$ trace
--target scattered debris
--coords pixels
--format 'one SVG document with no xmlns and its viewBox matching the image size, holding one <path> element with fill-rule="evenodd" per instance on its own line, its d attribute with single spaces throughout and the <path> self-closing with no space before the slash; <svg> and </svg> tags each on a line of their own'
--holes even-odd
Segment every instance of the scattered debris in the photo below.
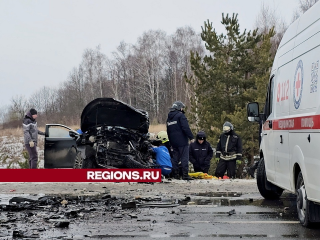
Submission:
<svg viewBox="0 0 320 240">
<path fill-rule="evenodd" d="M 159 197 L 152 198 L 150 197 L 136 197 L 136 200 L 145 201 L 161 201 L 161 198 Z"/>
<path fill-rule="evenodd" d="M 228 212 L 229 216 L 235 214 L 236 214 L 236 213 L 235 209 L 232 209 L 232 210 Z"/>
<path fill-rule="evenodd" d="M 188 195 L 187 197 L 184 197 L 186 198 L 181 201 L 191 201 L 191 199 Z"/>
<path fill-rule="evenodd" d="M 68 203 L 68 201 L 64 199 L 64 200 L 61 201 L 61 205 L 65 207 Z"/>
<path fill-rule="evenodd" d="M 54 227 L 59 228 L 68 228 L 70 223 L 70 221 L 63 219 L 50 219 L 47 221 L 54 223 Z"/>
<path fill-rule="evenodd" d="M 179 206 L 179 204 L 175 204 L 161 203 L 145 203 L 141 204 L 137 204 L 137 206 L 142 208 L 149 207 L 167 208 L 171 207 L 175 207 Z"/>
<path fill-rule="evenodd" d="M 137 206 L 136 202 L 130 202 L 126 203 L 122 203 L 121 205 L 122 209 L 127 209 L 136 208 Z"/>
<path fill-rule="evenodd" d="M 67 211 L 63 214 L 66 214 L 64 215 L 70 218 L 76 218 L 78 215 L 78 211 L 80 210 L 71 210 Z"/>
<path fill-rule="evenodd" d="M 144 222 L 151 221 L 151 219 L 137 219 L 137 221 Z"/>
<path fill-rule="evenodd" d="M 21 238 L 22 237 L 23 239 L 24 235 L 23 232 L 18 230 L 14 230 L 13 233 L 12 237 L 15 238 Z"/>
<path fill-rule="evenodd" d="M 35 202 L 36 200 L 26 198 L 22 197 L 14 197 L 10 199 L 9 202 L 10 203 L 20 203 L 27 202 L 32 203 L 30 202 Z"/>
</svg>

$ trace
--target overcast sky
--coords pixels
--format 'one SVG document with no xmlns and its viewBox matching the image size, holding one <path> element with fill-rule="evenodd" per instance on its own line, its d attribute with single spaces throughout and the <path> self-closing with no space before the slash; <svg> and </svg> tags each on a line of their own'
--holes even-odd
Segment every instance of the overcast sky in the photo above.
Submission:
<svg viewBox="0 0 320 240">
<path fill-rule="evenodd" d="M 114 51 L 121 41 L 134 44 L 139 36 L 145 31 L 152 29 L 162 29 L 168 34 L 173 34 L 178 27 L 189 26 L 193 27 L 197 32 L 201 32 L 201 27 L 208 18 L 213 23 L 218 32 L 223 31 L 221 23 L 221 13 L 238 13 L 239 20 L 241 29 L 252 29 L 261 6 L 262 2 L 276 9 L 286 22 L 290 23 L 294 11 L 298 6 L 298 0 L 40 0 L 36 1 L 26 0 L 0 0 L 0 107 L 9 104 L 12 97 L 21 94 L 28 97 L 34 92 L 44 86 L 55 87 L 67 79 L 69 72 L 80 63 L 84 49 L 93 48 L 100 44 L 102 52 L 109 56 Z"/>
</svg>

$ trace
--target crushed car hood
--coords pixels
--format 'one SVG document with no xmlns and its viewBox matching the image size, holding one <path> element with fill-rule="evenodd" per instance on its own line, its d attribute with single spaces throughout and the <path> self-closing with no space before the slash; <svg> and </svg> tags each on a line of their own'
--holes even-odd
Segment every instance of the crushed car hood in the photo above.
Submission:
<svg viewBox="0 0 320 240">
<path fill-rule="evenodd" d="M 81 130 L 84 132 L 88 130 L 93 127 L 96 127 L 104 125 L 109 126 L 117 126 L 135 130 L 137 130 L 142 133 L 147 133 L 149 128 L 149 120 L 148 113 L 144 111 L 133 107 L 127 104 L 112 98 L 97 98 L 89 103 L 84 109 L 81 115 Z"/>
</svg>

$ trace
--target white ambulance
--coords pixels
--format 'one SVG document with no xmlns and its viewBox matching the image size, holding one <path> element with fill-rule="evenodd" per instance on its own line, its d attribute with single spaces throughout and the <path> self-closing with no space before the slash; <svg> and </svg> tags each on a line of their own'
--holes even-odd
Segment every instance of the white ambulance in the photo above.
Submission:
<svg viewBox="0 0 320 240">
<path fill-rule="evenodd" d="M 320 222 L 320 85 L 318 90 L 318 82 L 320 51 L 320 2 L 318 2 L 288 28 L 280 44 L 275 57 L 271 73 L 266 101 L 263 114 L 259 114 L 259 103 L 249 103 L 247 107 L 249 121 L 257 121 L 261 123 L 262 128 L 260 148 L 260 160 L 257 172 L 257 185 L 262 196 L 267 199 L 275 199 L 280 197 L 284 189 L 297 194 L 297 207 L 299 220 L 303 226 L 308 226 L 314 222 Z"/>
</svg>

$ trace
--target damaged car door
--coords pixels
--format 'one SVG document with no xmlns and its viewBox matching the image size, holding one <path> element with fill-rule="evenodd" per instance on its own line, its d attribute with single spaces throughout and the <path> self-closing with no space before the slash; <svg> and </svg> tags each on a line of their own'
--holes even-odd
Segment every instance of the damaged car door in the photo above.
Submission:
<svg viewBox="0 0 320 240">
<path fill-rule="evenodd" d="M 75 131 L 70 128 L 66 126 L 59 124 L 46 124 L 45 134 L 44 155 L 44 168 L 73 168 L 76 156 L 77 151 L 76 150 L 76 140 L 69 135 L 69 131 Z"/>
</svg>

